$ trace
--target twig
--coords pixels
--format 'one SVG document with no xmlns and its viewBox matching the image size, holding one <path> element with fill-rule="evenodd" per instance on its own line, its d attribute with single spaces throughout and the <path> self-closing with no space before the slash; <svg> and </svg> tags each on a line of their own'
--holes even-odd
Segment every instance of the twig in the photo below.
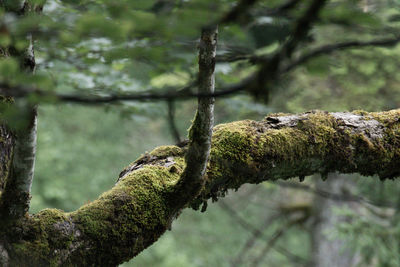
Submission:
<svg viewBox="0 0 400 267">
<path fill-rule="evenodd" d="M 393 38 L 387 38 L 379 40 L 368 41 L 362 42 L 364 41 L 352 41 L 334 44 L 327 45 L 317 48 L 314 50 L 301 56 L 282 69 L 281 73 L 286 73 L 292 70 L 296 67 L 308 61 L 313 58 L 323 55 L 332 53 L 341 50 L 349 49 L 354 48 L 359 48 L 372 46 L 379 47 L 390 47 L 394 46 L 400 42 L 400 36 Z"/>
<path fill-rule="evenodd" d="M 297 224 L 300 224 L 304 222 L 308 217 L 309 216 L 305 215 L 295 219 L 291 220 L 290 220 L 274 232 L 272 236 L 269 239 L 261 253 L 250 263 L 250 266 L 254 267 L 258 266 L 263 259 L 279 239 L 281 237 L 285 234 L 288 229 Z"/>
<path fill-rule="evenodd" d="M 252 225 L 238 215 L 237 212 L 228 205 L 222 200 L 219 200 L 218 203 L 223 209 L 225 211 L 241 226 L 246 230 L 252 233 L 252 237 L 246 243 L 244 247 L 248 246 L 250 249 L 253 244 L 248 245 L 253 238 L 253 237 L 258 238 L 264 238 L 264 232 L 257 228 Z M 300 262 L 307 263 L 309 262 L 305 259 L 290 252 L 286 251 L 282 251 L 282 249 L 277 248 L 273 247 L 276 251 L 284 255 L 290 259 L 290 260 L 295 259 L 296 263 Z M 280 218 L 282 214 L 277 214 L 267 218 L 263 225 L 269 225 L 275 220 Z M 234 259 L 231 264 L 231 266 L 239 266 L 240 262 L 236 263 L 236 259 Z"/>
<path fill-rule="evenodd" d="M 342 194 L 337 194 L 321 190 L 315 189 L 307 185 L 294 183 L 290 183 L 277 181 L 272 183 L 280 186 L 285 187 L 297 189 L 312 193 L 320 196 L 326 198 L 328 198 L 335 201 L 346 202 L 356 202 L 358 203 L 370 205 L 378 207 L 387 208 L 397 208 L 395 204 L 394 203 L 384 202 L 376 202 L 372 201 L 360 196 L 349 194 L 348 195 Z"/>
<path fill-rule="evenodd" d="M 168 102 L 167 100 L 168 110 L 168 119 L 169 127 L 171 134 L 173 137 L 175 141 L 176 144 L 181 143 L 182 140 L 181 139 L 178 129 L 176 125 L 175 118 L 175 105 L 174 101 L 170 100 Z"/>
<path fill-rule="evenodd" d="M 219 24 L 226 24 L 237 21 L 240 17 L 244 15 L 250 7 L 254 5 L 257 1 L 258 0 L 240 0 L 227 14 L 222 17 L 218 23 Z"/>
</svg>

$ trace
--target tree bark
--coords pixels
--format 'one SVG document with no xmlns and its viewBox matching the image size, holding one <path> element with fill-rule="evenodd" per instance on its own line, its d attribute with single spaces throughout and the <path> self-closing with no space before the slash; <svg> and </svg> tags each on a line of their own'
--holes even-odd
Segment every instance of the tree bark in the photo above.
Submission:
<svg viewBox="0 0 400 267">
<path fill-rule="evenodd" d="M 381 179 L 398 177 L 400 173 L 400 109 L 386 112 L 368 113 L 360 111 L 351 113 L 331 113 L 316 111 L 295 115 L 273 114 L 260 121 L 245 120 L 216 126 L 213 131 L 211 152 L 206 174 L 206 182 L 199 196 L 186 205 L 196 207 L 209 198 L 215 200 L 226 193 L 228 189 L 235 189 L 246 183 L 258 183 L 268 180 L 285 179 L 317 173 L 326 174 L 330 172 L 351 173 L 357 172 L 363 175 L 378 175 Z M 96 200 L 70 213 L 52 209 L 47 209 L 23 219 L 16 226 L 4 228 L 0 234 L 4 243 L 0 245 L 0 257 L 7 254 L 8 266 L 111 266 L 127 261 L 155 242 L 165 231 L 173 220 L 176 198 L 186 198 L 185 192 L 175 190 L 181 178 L 185 165 L 184 157 L 187 149 L 174 146 L 162 146 L 141 157 L 125 169 L 120 180 L 111 190 L 104 193 Z"/>
<path fill-rule="evenodd" d="M 12 151 L 12 157 L 6 157 L 0 158 L 0 161 L 6 160 L 9 166 L 4 169 L 7 175 L 1 175 L 0 182 L 0 217 L 5 221 L 13 221 L 25 216 L 29 209 L 31 187 L 33 182 L 36 147 L 37 113 L 37 107 L 25 100 L 18 100 L 14 103 L 4 104 L 5 101 L 12 102 L 7 98 L 2 104 L 13 108 L 13 113 L 17 112 L 20 122 L 22 126 L 10 128 L 11 123 L 7 123 L 7 118 L 1 120 L 4 135 L 13 136 L 14 142 L 2 142 L 10 147 L 4 149 L 3 153 L 7 154 L 9 150 Z M 34 43 L 32 34 L 28 33 L 27 36 L 29 43 L 25 48 L 18 49 L 12 44 L 6 47 L 0 47 L 0 57 L 14 57 L 20 62 L 20 69 L 30 74 L 34 73 L 36 66 L 34 48 Z M 23 16 L 31 12 L 41 12 L 41 6 L 37 3 L 26 0 L 17 0 L 15 1 L 0 1 L 0 7 L 4 8 L 7 12 L 11 12 L 18 16 Z"/>
<path fill-rule="evenodd" d="M 176 187 L 177 194 L 176 205 L 176 212 L 180 211 L 187 203 L 191 201 L 197 196 L 204 185 L 205 181 L 204 176 L 210 152 L 212 131 L 214 120 L 214 97 L 200 97 L 198 100 L 198 108 L 193 122 L 189 131 L 189 146 L 185 158 L 186 166 Z M 198 93 L 210 94 L 214 93 L 215 83 L 215 78 L 214 74 L 218 29 L 216 25 L 212 27 L 204 28 L 202 31 L 199 48 L 199 69 L 198 82 L 199 86 Z"/>
<path fill-rule="evenodd" d="M 8 128 L 1 124 L 0 129 L 0 200 L 6 184 L 6 182 L 10 173 L 11 163 L 12 154 L 13 154 L 14 139 L 11 132 Z"/>
<path fill-rule="evenodd" d="M 10 158 L 10 172 L 5 181 L 0 201 L 0 214 L 1 218 L 9 220 L 17 220 L 22 217 L 25 216 L 29 209 L 29 205 L 31 197 L 31 188 L 33 180 L 36 151 L 37 119 L 37 114 L 36 107 L 31 107 L 29 106 L 24 108 L 23 116 L 27 118 L 27 125 L 23 126 L 23 128 L 17 130 L 12 133 L 8 131 L 9 134 L 14 136 L 15 141 L 7 149 L 13 151 L 12 158 Z"/>
</svg>

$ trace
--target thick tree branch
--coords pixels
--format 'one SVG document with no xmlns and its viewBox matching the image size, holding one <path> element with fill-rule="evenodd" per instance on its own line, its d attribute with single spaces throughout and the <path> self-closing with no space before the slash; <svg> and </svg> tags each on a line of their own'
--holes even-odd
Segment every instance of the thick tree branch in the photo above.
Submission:
<svg viewBox="0 0 400 267">
<path fill-rule="evenodd" d="M 377 175 L 382 179 L 400 176 L 400 120 L 400 110 L 378 113 L 355 112 L 351 113 L 336 113 L 312 112 L 296 115 L 273 114 L 258 122 L 248 120 L 219 125 L 214 128 L 210 158 L 205 185 L 200 195 L 189 204 L 195 207 L 210 198 L 215 200 L 225 194 L 227 190 L 237 188 L 246 183 L 258 183 L 268 180 L 286 179 L 316 173 L 327 173 L 336 171 L 342 173 L 359 173 L 363 175 Z M 71 213 L 48 209 L 27 218 L 18 226 L 6 229 L 1 233 L 8 242 L 3 244 L 4 250 L 9 256 L 11 266 L 54 265 L 87 265 L 108 266 L 118 264 L 131 258 L 156 241 L 172 223 L 177 208 L 176 200 L 183 192 L 177 189 L 185 166 L 185 155 L 187 149 L 174 146 L 158 147 L 148 154 L 142 156 L 122 172 L 120 180 L 113 189 L 103 194 L 96 200 Z"/>
</svg>

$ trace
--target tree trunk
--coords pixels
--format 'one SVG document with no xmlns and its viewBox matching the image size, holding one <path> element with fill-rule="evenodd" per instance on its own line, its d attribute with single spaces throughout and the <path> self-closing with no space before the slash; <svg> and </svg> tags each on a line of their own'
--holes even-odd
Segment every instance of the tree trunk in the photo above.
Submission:
<svg viewBox="0 0 400 267">
<path fill-rule="evenodd" d="M 4 99 L 2 104 L 6 109 L 11 107 L 14 109 L 10 112 L 18 113 L 17 116 L 22 126 L 14 127 L 10 127 L 13 122 L 7 124 L 7 117 L 2 119 L 3 128 L 7 135 L 13 136 L 14 142 L 3 142 L 3 144 L 7 144 L 11 147 L 5 149 L 3 153 L 7 153 L 7 151 L 12 151 L 12 157 L 8 158 L 10 166 L 6 168 L 8 174 L 0 178 L 0 190 L 1 194 L 0 203 L 0 217 L 5 221 L 17 220 L 26 214 L 29 209 L 31 187 L 33 180 L 36 149 L 37 109 L 37 108 L 26 100 L 17 100 L 14 104 L 4 102 L 8 101 L 11 102 L 10 99 Z M 0 47 L 0 57 L 12 57 L 19 61 L 20 69 L 30 74 L 34 73 L 36 66 L 34 48 L 34 43 L 32 34 L 28 33 L 26 37 L 29 41 L 26 47 L 18 48 L 13 43 L 6 47 Z M 41 10 L 37 3 L 26 0 L 17 0 L 15 1 L 0 1 L 0 7 L 9 12 L 17 16 L 23 16 L 31 12 L 36 12 Z"/>
<path fill-rule="evenodd" d="M 335 209 L 346 207 L 355 210 L 359 209 L 359 203 L 355 202 L 346 202 L 345 199 L 330 199 L 316 194 L 313 205 L 316 222 L 311 230 L 312 246 L 312 262 L 315 267 L 347 267 L 356 266 L 359 262 L 359 255 L 350 249 L 352 247 L 347 246 L 345 241 L 337 239 L 334 239 L 338 236 L 335 232 L 335 228 L 340 223 L 345 222 L 346 218 L 335 213 Z M 348 193 L 354 187 L 348 177 L 334 173 L 328 175 L 328 180 L 324 182 L 320 180 L 316 180 L 316 190 L 328 192 L 339 196 Z"/>
</svg>

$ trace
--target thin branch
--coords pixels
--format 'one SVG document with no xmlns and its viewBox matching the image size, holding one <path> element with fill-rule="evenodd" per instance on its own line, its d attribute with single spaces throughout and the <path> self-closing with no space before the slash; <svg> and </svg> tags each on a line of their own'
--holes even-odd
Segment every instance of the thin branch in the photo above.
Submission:
<svg viewBox="0 0 400 267">
<path fill-rule="evenodd" d="M 218 23 L 219 24 L 226 24 L 234 22 L 240 19 L 240 17 L 244 15 L 250 7 L 254 5 L 257 1 L 258 0 L 240 0 L 235 6 L 222 17 Z"/>
<path fill-rule="evenodd" d="M 325 5 L 328 0 L 313 0 L 311 3 L 303 14 L 296 21 L 294 29 L 289 38 L 281 48 L 274 54 L 270 57 L 266 58 L 260 64 L 260 68 L 258 71 L 256 81 L 248 84 L 248 90 L 256 97 L 263 95 L 265 100 L 268 100 L 268 93 L 261 89 L 268 87 L 268 84 L 278 79 L 280 66 L 283 60 L 290 58 L 297 47 L 307 36 L 311 28 L 313 23 L 317 20 L 319 12 Z"/>
<path fill-rule="evenodd" d="M 254 15 L 249 14 L 248 10 L 255 4 L 256 4 L 257 0 L 241 0 L 229 11 L 220 19 L 219 24 L 226 24 L 240 21 L 241 19 L 245 21 L 250 21 Z M 297 4 L 302 0 L 288 0 L 288 1 L 279 6 L 271 9 L 265 10 L 261 14 L 257 12 L 258 15 L 269 16 L 277 16 L 285 13 L 297 6 Z"/>
<path fill-rule="evenodd" d="M 304 215 L 300 217 L 295 219 L 290 220 L 275 231 L 269 239 L 266 245 L 258 257 L 255 258 L 250 264 L 250 266 L 255 267 L 259 265 L 263 259 L 279 239 L 281 237 L 293 226 L 297 224 L 301 224 L 306 221 L 308 217 L 307 215 Z"/>
<path fill-rule="evenodd" d="M 392 208 L 397 209 L 397 205 L 393 203 L 387 202 L 378 202 L 372 201 L 363 197 L 351 194 L 339 194 L 328 192 L 323 190 L 315 189 L 310 186 L 302 184 L 294 183 L 290 183 L 277 181 L 272 184 L 276 184 L 282 187 L 286 187 L 301 190 L 315 194 L 321 197 L 327 198 L 335 201 L 344 202 L 354 202 L 366 205 L 370 205 L 383 208 Z"/>
<path fill-rule="evenodd" d="M 291 261 L 292 262 L 297 264 L 295 265 L 299 267 L 304 266 L 310 266 L 311 264 L 312 263 L 308 260 L 293 253 L 284 247 L 280 245 L 275 245 L 273 248 L 274 250 L 283 255 Z"/>
<path fill-rule="evenodd" d="M 13 86 L 7 83 L 0 83 L 0 93 L 4 96 L 16 98 L 24 98 L 30 95 L 32 95 L 49 102 L 64 102 L 89 105 L 109 104 L 127 101 L 158 101 L 181 100 L 196 98 L 222 97 L 236 94 L 244 90 L 248 82 L 254 77 L 249 77 L 241 82 L 231 85 L 229 85 L 216 92 L 192 92 L 191 89 L 197 85 L 192 83 L 182 89 L 167 90 L 163 92 L 150 91 L 127 94 L 111 94 L 107 96 L 93 96 L 75 95 L 59 94 L 48 91 L 44 91 L 34 87 L 22 86 L 23 85 Z"/>
<path fill-rule="evenodd" d="M 177 144 L 181 143 L 182 140 L 178 129 L 175 120 L 175 105 L 174 101 L 170 100 L 171 101 L 167 101 L 168 109 L 168 121 L 170 132 L 174 139 Z"/>
<path fill-rule="evenodd" d="M 287 2 L 277 7 L 272 9 L 265 12 L 264 15 L 269 16 L 274 16 L 279 15 L 288 11 L 292 9 L 298 5 L 301 0 L 288 0 Z"/>
<path fill-rule="evenodd" d="M 323 46 L 301 56 L 297 59 L 290 63 L 289 65 L 282 69 L 281 73 L 286 73 L 292 70 L 296 67 L 300 65 L 305 63 L 311 59 L 319 56 L 332 53 L 341 50 L 356 48 L 369 47 L 371 46 L 376 47 L 392 47 L 396 45 L 400 42 L 400 36 L 393 38 L 387 38 L 379 40 L 368 41 L 362 42 L 364 41 L 352 41 L 334 44 L 327 45 Z"/>
<path fill-rule="evenodd" d="M 107 96 L 90 96 L 74 95 L 58 94 L 41 90 L 36 88 L 24 86 L 12 86 L 4 82 L 0 84 L 0 90 L 2 95 L 17 98 L 23 98 L 33 94 L 43 99 L 48 99 L 48 101 L 56 101 L 73 103 L 90 105 L 109 104 L 124 101 L 158 101 L 181 100 L 189 99 L 193 98 L 224 97 L 239 93 L 248 90 L 251 84 L 256 79 L 256 75 L 252 74 L 245 79 L 238 83 L 231 85 L 224 86 L 219 90 L 212 93 L 192 92 L 192 88 L 196 87 L 198 83 L 191 83 L 183 88 L 179 89 L 167 90 L 164 92 L 149 91 L 130 94 L 111 94 Z M 286 66 L 281 69 L 278 75 L 288 73 L 297 67 L 318 56 L 348 49 L 368 47 L 392 47 L 400 42 L 400 37 L 394 38 L 386 38 L 378 40 L 364 42 L 360 41 L 353 41 L 323 46 L 299 57 Z M 250 58 L 252 62 L 259 64 L 268 60 L 264 57 L 242 56 L 237 59 Z M 229 59 L 233 61 L 236 59 Z"/>
<path fill-rule="evenodd" d="M 259 239 L 263 238 L 264 234 L 264 232 L 258 229 L 255 229 L 255 231 L 252 231 L 252 236 L 248 239 L 234 259 L 233 259 L 231 263 L 231 267 L 237 267 L 242 265 L 242 261 L 250 249 L 256 244 L 256 240 Z M 266 220 L 261 224 L 266 228 L 267 228 L 276 220 L 277 220 L 283 216 L 279 214 L 277 215 L 271 216 L 266 218 Z"/>
<path fill-rule="evenodd" d="M 218 201 L 218 203 L 223 209 L 225 211 L 243 228 L 247 231 L 252 233 L 252 237 L 248 240 L 237 257 L 231 262 L 231 266 L 240 266 L 242 260 L 246 252 L 253 246 L 256 239 L 260 238 L 264 238 L 265 233 L 259 229 L 255 227 L 249 223 L 244 219 L 233 209 L 222 200 Z M 283 251 L 282 249 L 273 247 L 276 251 L 284 255 L 290 259 L 294 259 L 298 262 L 302 262 L 307 263 L 307 260 L 288 251 Z M 270 225 L 274 221 L 282 217 L 280 213 L 267 218 L 262 225 Z"/>
<path fill-rule="evenodd" d="M 237 212 L 228 205 L 222 200 L 221 200 L 217 202 L 223 209 L 225 211 L 240 225 L 245 229 L 250 232 L 251 232 L 255 233 L 259 235 L 262 234 L 262 231 L 253 226 L 244 219 L 237 214 Z"/>
<path fill-rule="evenodd" d="M 289 39 L 285 44 L 280 53 L 280 56 L 284 56 L 290 58 L 295 49 L 299 44 L 302 41 L 306 38 L 308 34 L 312 27 L 312 25 L 318 18 L 319 11 L 324 7 L 328 0 L 314 0 L 310 5 L 304 14 L 297 20 L 295 28 Z"/>
<path fill-rule="evenodd" d="M 211 142 L 212 130 L 214 122 L 214 98 L 210 97 L 199 97 L 197 111 L 193 122 L 189 131 L 189 148 L 185 156 L 186 166 L 177 185 L 178 198 L 173 201 L 177 202 L 177 208 L 174 212 L 178 213 L 179 211 L 199 194 L 205 183 L 204 176 L 207 165 L 211 147 Z M 210 94 L 214 94 L 215 84 L 215 76 L 214 72 L 217 43 L 218 29 L 216 25 L 211 27 L 203 28 L 202 30 L 199 48 L 199 63 L 198 86 L 199 93 Z"/>
</svg>

